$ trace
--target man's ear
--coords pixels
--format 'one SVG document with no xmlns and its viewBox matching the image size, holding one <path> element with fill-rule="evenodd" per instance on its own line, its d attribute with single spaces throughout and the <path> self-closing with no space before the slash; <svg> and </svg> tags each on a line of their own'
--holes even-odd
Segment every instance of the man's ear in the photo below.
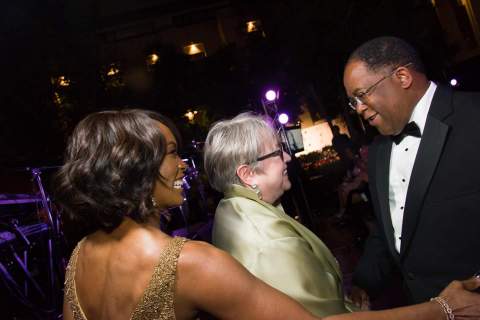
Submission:
<svg viewBox="0 0 480 320">
<path fill-rule="evenodd" d="M 242 164 L 237 168 L 236 173 L 239 178 L 243 184 L 250 185 L 251 185 L 255 184 L 255 180 L 256 180 L 254 171 L 251 167 L 245 164 Z"/>
<path fill-rule="evenodd" d="M 401 87 L 405 89 L 405 88 L 409 88 L 412 84 L 413 79 L 410 70 L 406 67 L 400 67 L 395 73 L 396 78 L 397 78 L 400 83 Z"/>
</svg>

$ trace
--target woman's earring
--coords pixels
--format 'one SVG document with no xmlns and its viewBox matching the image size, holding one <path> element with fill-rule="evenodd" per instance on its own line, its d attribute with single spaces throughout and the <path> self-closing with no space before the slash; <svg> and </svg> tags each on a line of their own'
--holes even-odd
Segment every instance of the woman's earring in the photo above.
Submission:
<svg viewBox="0 0 480 320">
<path fill-rule="evenodd" d="M 180 164 L 177 165 L 177 168 L 181 170 L 185 170 L 184 171 L 188 168 L 188 164 L 186 163 L 182 160 Z"/>
<path fill-rule="evenodd" d="M 154 196 L 151 196 L 151 200 L 153 207 L 157 208 L 158 206 L 157 202 L 155 201 Z"/>
<path fill-rule="evenodd" d="M 257 195 L 260 200 L 262 200 L 262 195 L 260 190 L 257 184 L 252 184 L 251 186 L 254 191 Z"/>
</svg>

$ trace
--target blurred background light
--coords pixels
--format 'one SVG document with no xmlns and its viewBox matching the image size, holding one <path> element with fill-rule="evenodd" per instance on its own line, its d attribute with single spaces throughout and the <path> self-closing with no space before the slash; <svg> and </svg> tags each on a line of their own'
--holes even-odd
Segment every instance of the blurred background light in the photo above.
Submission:
<svg viewBox="0 0 480 320">
<path fill-rule="evenodd" d="M 282 113 L 278 116 L 278 120 L 281 124 L 285 125 L 284 124 L 288 123 L 289 118 L 287 114 L 286 113 Z"/>
<path fill-rule="evenodd" d="M 268 101 L 272 101 L 276 100 L 277 96 L 276 92 L 273 90 L 268 90 L 265 95 L 265 97 Z"/>
</svg>

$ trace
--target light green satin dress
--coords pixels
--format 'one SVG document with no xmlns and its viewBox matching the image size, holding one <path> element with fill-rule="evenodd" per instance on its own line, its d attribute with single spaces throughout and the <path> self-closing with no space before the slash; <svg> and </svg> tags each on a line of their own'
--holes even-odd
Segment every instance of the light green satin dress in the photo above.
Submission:
<svg viewBox="0 0 480 320">
<path fill-rule="evenodd" d="M 259 199 L 253 191 L 239 185 L 235 185 L 225 193 L 225 197 L 220 201 L 216 211 L 213 233 L 213 244 L 219 248 L 228 252 L 257 277 L 296 300 L 312 313 L 320 317 L 354 311 L 356 309 L 350 304 L 345 302 L 342 287 L 342 278 L 338 263 L 330 251 L 320 239 L 308 229 L 286 214 L 281 206 L 273 206 Z"/>
</svg>

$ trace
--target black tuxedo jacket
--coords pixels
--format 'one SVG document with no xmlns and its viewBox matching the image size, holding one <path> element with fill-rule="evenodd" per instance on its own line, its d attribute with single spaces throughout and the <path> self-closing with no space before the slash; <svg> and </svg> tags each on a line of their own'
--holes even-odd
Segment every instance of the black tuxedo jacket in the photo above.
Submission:
<svg viewBox="0 0 480 320">
<path fill-rule="evenodd" d="M 398 268 L 401 272 L 411 300 L 416 303 L 424 301 L 437 295 L 451 280 L 468 278 L 480 269 L 480 93 L 469 93 L 453 92 L 450 88 L 438 86 L 433 97 L 408 187 L 403 220 L 401 249 L 399 254 L 395 249 L 394 235 L 389 206 L 389 168 L 392 143 L 389 137 L 381 136 L 371 145 L 369 152 L 369 178 L 372 201 L 377 219 L 377 229 L 367 241 L 364 254 L 357 267 L 354 277 L 354 283 L 371 293 L 378 292 L 386 285 L 393 268 Z"/>
</svg>

